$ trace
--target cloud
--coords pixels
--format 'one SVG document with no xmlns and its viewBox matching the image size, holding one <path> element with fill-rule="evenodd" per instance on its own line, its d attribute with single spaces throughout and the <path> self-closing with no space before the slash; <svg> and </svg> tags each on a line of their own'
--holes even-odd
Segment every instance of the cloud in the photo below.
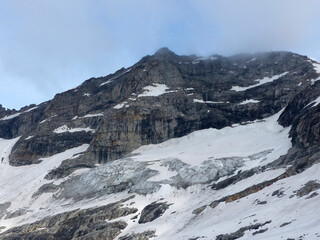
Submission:
<svg viewBox="0 0 320 240">
<path fill-rule="evenodd" d="M 200 0 L 198 1 L 191 1 L 200 15 L 204 18 L 204 22 L 215 24 L 217 37 L 216 46 L 215 50 L 230 54 L 241 51 L 254 51 L 304 49 L 308 43 L 316 42 L 315 39 L 319 37 L 319 32 L 320 28 L 316 26 L 320 19 L 318 12 L 320 8 L 320 2 L 316 0 L 299 1 L 295 0 L 286 1 L 268 0 L 263 1 L 245 0 L 239 1 L 235 0 L 219 1 Z"/>
<path fill-rule="evenodd" d="M 320 15 L 316 13 L 320 6 L 319 0 L 300 1 L 296 0 L 241 0 L 152 0 L 120 0 L 114 1 L 92 0 L 32 0 L 28 1 L 20 0 L 8 1 L 0 0 L 0 7 L 3 11 L 0 17 L 0 102 L 7 107 L 19 107 L 32 103 L 38 103 L 52 98 L 54 94 L 72 88 L 90 77 L 107 75 L 121 67 L 128 67 L 145 55 L 151 54 L 159 48 L 165 46 L 180 54 L 195 54 L 206 55 L 216 53 L 228 55 L 240 52 L 275 50 L 289 50 L 311 55 L 320 59 L 320 51 L 318 47 Z"/>
</svg>

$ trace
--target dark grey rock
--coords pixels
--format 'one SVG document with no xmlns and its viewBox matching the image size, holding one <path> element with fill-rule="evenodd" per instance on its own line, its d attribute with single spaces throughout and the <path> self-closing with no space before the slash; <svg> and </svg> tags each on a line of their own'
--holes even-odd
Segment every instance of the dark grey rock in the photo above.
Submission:
<svg viewBox="0 0 320 240">
<path fill-rule="evenodd" d="M 5 214 L 7 209 L 11 206 L 11 202 L 3 202 L 5 203 L 1 203 L 0 206 L 0 220 Z"/>
<path fill-rule="evenodd" d="M 276 197 L 280 198 L 284 196 L 284 191 L 281 189 L 279 189 L 275 191 L 272 193 L 272 196 L 278 196 Z"/>
<path fill-rule="evenodd" d="M 267 201 L 261 201 L 258 199 L 256 199 L 254 203 L 258 205 L 263 205 L 267 204 Z"/>
<path fill-rule="evenodd" d="M 212 202 L 209 206 L 212 208 L 214 208 L 218 206 L 220 202 L 219 201 L 216 201 Z"/>
<path fill-rule="evenodd" d="M 192 213 L 197 215 L 204 211 L 206 209 L 207 205 L 204 205 L 194 210 Z"/>
<path fill-rule="evenodd" d="M 59 188 L 59 186 L 57 185 L 52 184 L 54 183 L 47 183 L 49 184 L 45 184 L 40 187 L 32 196 L 32 198 L 38 197 L 40 195 L 44 193 L 52 193 L 58 190 Z"/>
<path fill-rule="evenodd" d="M 127 225 L 127 223 L 120 221 L 107 222 L 110 220 L 136 213 L 138 210 L 134 208 L 123 208 L 122 204 L 132 198 L 128 198 L 115 203 L 100 207 L 81 210 L 76 210 L 59 214 L 54 216 L 48 217 L 36 222 L 12 228 L 0 235 L 0 239 L 7 240 L 22 239 L 20 240 L 35 239 L 55 239 L 59 240 L 64 239 L 106 239 L 110 240 L 115 238 Z"/>
<path fill-rule="evenodd" d="M 160 203 L 155 202 L 148 205 L 142 210 L 140 218 L 138 222 L 140 224 L 151 222 L 156 219 L 162 216 L 164 212 L 168 209 L 170 205 L 164 202 Z"/>
<path fill-rule="evenodd" d="M 235 232 L 228 234 L 222 234 L 217 236 L 216 239 L 217 240 L 231 240 L 238 239 L 244 236 L 245 231 L 252 230 L 256 230 L 265 225 L 271 223 L 271 221 L 267 221 L 264 223 L 259 223 L 255 224 L 240 228 L 240 229 Z M 255 232 L 260 233 L 262 233 L 266 231 L 267 231 L 267 229 L 263 229 Z"/>
<path fill-rule="evenodd" d="M 281 223 L 280 227 L 283 227 L 288 225 L 292 222 L 286 222 L 282 224 Z"/>
<path fill-rule="evenodd" d="M 310 196 L 306 197 L 306 199 L 310 199 L 317 196 L 318 195 L 320 195 L 316 192 L 313 192 Z"/>
<path fill-rule="evenodd" d="M 253 236 L 259 234 L 266 232 L 268 229 L 269 228 L 264 228 L 266 229 L 263 229 L 256 231 L 252 233 Z"/>
<path fill-rule="evenodd" d="M 298 190 L 296 194 L 298 197 L 302 197 L 309 194 L 310 193 L 319 189 L 320 189 L 320 183 L 319 183 L 316 181 L 310 181 L 306 183 L 303 187 Z"/>
<path fill-rule="evenodd" d="M 142 233 L 133 234 L 124 236 L 125 237 L 120 237 L 119 240 L 147 240 L 151 238 L 156 237 L 155 231 L 146 231 Z"/>
<path fill-rule="evenodd" d="M 19 209 L 13 212 L 7 212 L 5 218 L 5 219 L 9 219 L 17 217 L 25 214 L 27 211 L 26 209 Z"/>
</svg>

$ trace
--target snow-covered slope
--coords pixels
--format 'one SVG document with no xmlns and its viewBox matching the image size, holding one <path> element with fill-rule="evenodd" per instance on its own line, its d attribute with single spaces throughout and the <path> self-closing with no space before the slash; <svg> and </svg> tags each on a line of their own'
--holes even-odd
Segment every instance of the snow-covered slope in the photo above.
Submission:
<svg viewBox="0 0 320 240">
<path fill-rule="evenodd" d="M 320 181 L 320 165 L 316 164 L 311 168 L 301 174 L 281 180 L 265 189 L 233 202 L 221 202 L 214 208 L 208 206 L 214 201 L 239 192 L 251 186 L 277 177 L 284 173 L 286 169 L 266 169 L 236 183 L 219 190 L 213 190 L 210 185 L 243 171 L 266 165 L 287 153 L 292 144 L 288 135 L 289 128 L 282 128 L 277 122 L 280 113 L 266 119 L 224 128 L 219 130 L 211 129 L 196 131 L 184 137 L 169 140 L 160 144 L 144 146 L 133 152 L 131 156 L 87 170 L 81 170 L 66 178 L 58 181 L 42 179 L 48 171 L 66 159 L 76 157 L 89 146 L 85 145 L 64 152 L 43 160 L 41 164 L 21 167 L 12 167 L 8 165 L 8 155 L 16 140 L 1 140 L 1 155 L 5 157 L 0 166 L 0 176 L 1 186 L 0 201 L 12 203 L 5 212 L 22 216 L 1 219 L 1 225 L 5 230 L 11 227 L 41 219 L 46 216 L 50 216 L 67 211 L 105 205 L 135 194 L 130 206 L 142 211 L 144 207 L 156 201 L 167 202 L 170 206 L 161 217 L 151 222 L 140 224 L 130 215 L 120 218 L 129 224 L 118 237 L 155 230 L 156 239 L 193 239 L 197 237 L 204 239 L 215 239 L 218 235 L 236 232 L 243 227 L 259 224 L 266 224 L 244 232 L 243 239 L 264 239 L 297 238 L 303 233 L 311 239 L 318 236 L 320 219 L 315 217 L 316 206 L 320 199 L 318 195 L 312 198 L 294 196 L 295 192 L 309 181 Z M 117 192 L 99 195 L 105 186 L 112 187 L 131 180 L 134 184 Z M 52 192 L 35 194 L 41 186 L 51 182 L 58 187 Z M 182 178 L 187 187 L 180 187 Z M 260 234 L 251 235 L 260 230 Z M 201 211 L 194 211 L 202 207 Z"/>
</svg>

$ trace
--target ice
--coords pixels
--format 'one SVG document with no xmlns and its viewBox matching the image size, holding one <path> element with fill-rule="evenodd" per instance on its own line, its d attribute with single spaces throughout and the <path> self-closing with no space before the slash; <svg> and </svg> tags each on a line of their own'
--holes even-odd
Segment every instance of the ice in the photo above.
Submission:
<svg viewBox="0 0 320 240">
<path fill-rule="evenodd" d="M 262 79 L 258 79 L 254 81 L 259 83 L 257 83 L 255 84 L 247 87 L 233 86 L 231 89 L 231 90 L 236 91 L 245 91 L 249 89 L 257 87 L 266 83 L 272 82 L 286 75 L 287 73 L 288 75 L 288 72 L 284 72 L 284 73 L 278 75 L 274 75 L 274 76 L 270 78 L 271 77 L 266 77 Z"/>
<path fill-rule="evenodd" d="M 152 177 L 147 180 L 150 181 L 160 181 L 165 179 L 169 179 L 174 176 L 177 175 L 177 172 L 173 171 L 169 171 L 167 167 L 160 163 L 162 162 L 158 161 L 148 165 L 149 170 L 150 169 L 155 170 L 159 172 L 157 175 Z"/>
</svg>

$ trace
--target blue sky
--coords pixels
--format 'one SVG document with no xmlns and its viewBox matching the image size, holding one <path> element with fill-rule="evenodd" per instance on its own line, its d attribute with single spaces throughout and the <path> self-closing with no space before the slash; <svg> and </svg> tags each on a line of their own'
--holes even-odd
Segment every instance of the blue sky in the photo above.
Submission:
<svg viewBox="0 0 320 240">
<path fill-rule="evenodd" d="M 320 0 L 314 0 L 173 0 L 59 0 L 0 0 L 0 104 L 8 108 L 18 108 L 33 103 L 39 103 L 53 98 L 55 94 L 74 87 L 91 77 L 104 76 L 122 67 L 128 67 L 147 54 L 152 54 L 159 48 L 166 46 L 178 54 L 190 54 L 207 55 L 214 54 L 229 55 L 246 52 L 286 50 L 295 52 L 315 58 L 320 60 Z"/>
</svg>

